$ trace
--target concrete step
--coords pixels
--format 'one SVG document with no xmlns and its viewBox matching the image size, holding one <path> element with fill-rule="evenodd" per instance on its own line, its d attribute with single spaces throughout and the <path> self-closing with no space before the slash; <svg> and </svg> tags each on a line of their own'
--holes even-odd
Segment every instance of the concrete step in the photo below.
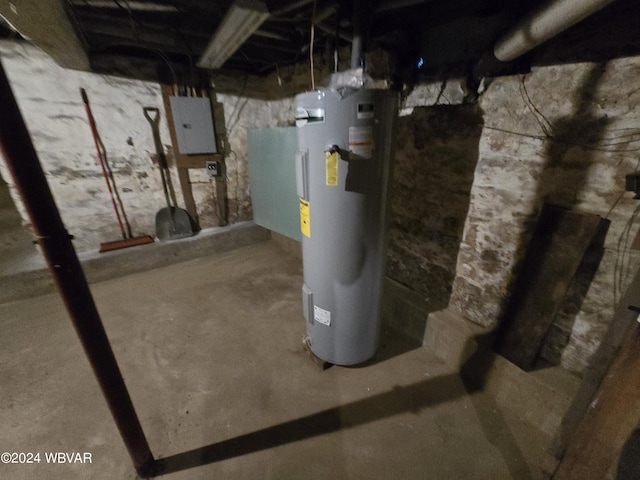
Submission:
<svg viewBox="0 0 640 480">
<path fill-rule="evenodd" d="M 565 413 L 578 390 L 581 384 L 581 378 L 559 366 L 551 366 L 528 372 L 521 369 L 491 350 L 492 332 L 466 319 L 459 313 L 448 309 L 429 314 L 425 336 L 425 346 L 452 367 L 464 374 L 466 372 L 480 381 L 483 390 L 494 392 L 499 403 L 509 408 L 516 408 L 521 412 L 523 419 L 550 436 L 555 434 Z"/>
<path fill-rule="evenodd" d="M 438 357 L 447 363 L 452 370 L 460 373 L 470 394 L 489 394 L 495 401 L 496 406 L 510 422 L 523 424 L 534 430 L 540 450 L 538 457 L 540 464 L 550 476 L 557 466 L 557 461 L 552 453 L 552 442 L 582 383 L 582 379 L 559 366 L 552 366 L 528 372 L 521 369 L 491 350 L 493 335 L 491 330 L 469 321 L 460 313 L 450 309 L 446 309 L 429 314 L 423 344 Z M 526 446 L 527 439 L 522 436 L 521 443 Z"/>
<path fill-rule="evenodd" d="M 215 252 L 228 251 L 238 247 L 265 241 L 270 239 L 269 231 L 251 222 L 244 222 L 224 227 L 217 227 L 203 230 L 193 237 L 178 240 L 159 242 L 102 253 L 90 252 L 78 255 L 89 284 L 202 257 Z M 23 260 L 27 262 L 12 269 L 7 268 L 0 262 L 0 304 L 12 301 L 50 293 L 56 290 L 42 256 L 36 252 Z"/>
</svg>

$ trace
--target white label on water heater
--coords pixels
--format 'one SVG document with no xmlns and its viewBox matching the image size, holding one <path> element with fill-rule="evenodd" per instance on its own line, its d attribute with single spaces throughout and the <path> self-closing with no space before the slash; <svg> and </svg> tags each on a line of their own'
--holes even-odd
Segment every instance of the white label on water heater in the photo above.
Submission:
<svg viewBox="0 0 640 480">
<path fill-rule="evenodd" d="M 372 157 L 374 143 L 373 138 L 373 126 L 355 127 L 351 127 L 349 127 L 349 150 L 354 156 L 367 159 Z"/>
<path fill-rule="evenodd" d="M 331 312 L 314 305 L 314 321 L 329 326 L 331 325 Z"/>
<path fill-rule="evenodd" d="M 357 106 L 357 119 L 365 119 L 374 118 L 375 114 L 374 109 L 374 103 L 359 103 Z"/>
</svg>

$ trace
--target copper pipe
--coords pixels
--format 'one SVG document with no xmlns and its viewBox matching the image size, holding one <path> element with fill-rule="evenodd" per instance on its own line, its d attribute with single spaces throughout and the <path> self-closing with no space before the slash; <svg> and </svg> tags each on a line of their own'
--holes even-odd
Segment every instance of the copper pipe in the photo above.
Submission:
<svg viewBox="0 0 640 480">
<path fill-rule="evenodd" d="M 138 474 L 144 477 L 152 476 L 157 467 L 121 374 L 80 264 L 69 235 L 65 228 L 47 183 L 38 158 L 12 92 L 3 67 L 0 62 L 0 145 L 5 161 L 31 220 L 35 233 L 35 240 L 41 247 L 52 275 L 99 384 Z"/>
</svg>

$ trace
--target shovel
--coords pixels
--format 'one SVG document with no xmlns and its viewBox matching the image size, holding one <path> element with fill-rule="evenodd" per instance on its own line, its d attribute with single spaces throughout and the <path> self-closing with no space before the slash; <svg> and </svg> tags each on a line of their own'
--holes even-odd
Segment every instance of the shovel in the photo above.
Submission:
<svg viewBox="0 0 640 480">
<path fill-rule="evenodd" d="M 191 219 L 189 215 L 185 210 L 178 207 L 168 168 L 163 146 L 160 137 L 159 129 L 160 113 L 158 108 L 152 107 L 144 107 L 143 110 L 145 117 L 151 125 L 152 129 L 165 198 L 167 206 L 158 211 L 155 218 L 156 226 L 156 234 L 159 240 L 171 240 L 189 237 L 194 235 Z"/>
</svg>

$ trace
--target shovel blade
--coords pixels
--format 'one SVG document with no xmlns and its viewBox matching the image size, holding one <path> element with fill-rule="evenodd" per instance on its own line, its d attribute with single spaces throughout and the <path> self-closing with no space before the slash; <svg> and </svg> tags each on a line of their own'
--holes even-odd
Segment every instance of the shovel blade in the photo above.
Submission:
<svg viewBox="0 0 640 480">
<path fill-rule="evenodd" d="M 191 219 L 186 211 L 180 208 L 174 207 L 167 207 L 158 211 L 155 218 L 156 224 L 156 235 L 159 240 L 171 240 L 189 237 L 194 235 Z"/>
</svg>

